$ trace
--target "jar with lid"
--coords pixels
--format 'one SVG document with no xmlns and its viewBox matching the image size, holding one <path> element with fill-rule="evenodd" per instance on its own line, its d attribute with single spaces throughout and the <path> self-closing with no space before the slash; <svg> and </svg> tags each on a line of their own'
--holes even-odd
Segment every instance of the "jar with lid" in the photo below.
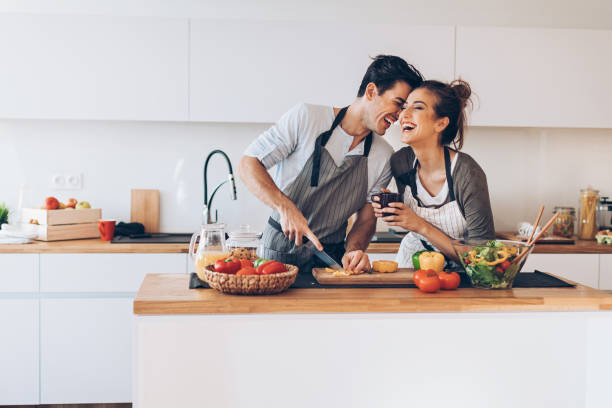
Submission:
<svg viewBox="0 0 612 408">
<path fill-rule="evenodd" d="M 253 260 L 257 259 L 263 250 L 263 245 L 261 239 L 263 233 L 252 231 L 249 225 L 241 225 L 239 231 L 233 231 L 228 233 L 229 237 L 226 244 L 228 248 L 230 256 L 235 256 L 240 259 L 246 259 Z"/>
<path fill-rule="evenodd" d="M 558 214 L 554 221 L 553 226 L 553 235 L 557 236 L 566 237 L 572 237 L 574 234 L 574 225 L 576 212 L 574 207 L 565 207 L 559 206 L 554 208 L 554 214 Z"/>
<path fill-rule="evenodd" d="M 598 201 L 598 192 L 600 191 L 588 188 L 581 190 L 580 203 L 580 214 L 578 220 L 578 238 L 585 240 L 593 240 L 597 232 L 596 212 Z"/>
</svg>

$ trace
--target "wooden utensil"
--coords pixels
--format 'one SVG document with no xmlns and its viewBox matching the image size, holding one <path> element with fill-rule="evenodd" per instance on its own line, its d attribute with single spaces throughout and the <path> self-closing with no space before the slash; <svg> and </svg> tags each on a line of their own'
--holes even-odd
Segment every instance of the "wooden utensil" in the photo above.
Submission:
<svg viewBox="0 0 612 408">
<path fill-rule="evenodd" d="M 531 242 L 527 242 L 528 247 L 511 262 L 513 263 L 517 263 L 529 252 L 530 248 L 534 246 L 537 241 L 552 225 L 559 214 L 560 213 L 555 213 L 552 218 L 551 218 L 537 235 L 533 238 Z"/>
<path fill-rule="evenodd" d="M 335 276 L 324 268 L 313 268 L 312 271 L 313 275 L 318 282 L 323 285 L 369 285 L 373 284 L 378 285 L 391 284 L 413 284 L 413 277 L 415 270 L 411 268 L 399 268 L 397 272 L 389 273 L 379 273 L 375 272 L 356 275 L 342 276 Z"/>
<path fill-rule="evenodd" d="M 533 225 L 533 228 L 531 233 L 527 241 L 527 243 L 531 242 L 531 240 L 533 237 L 537 229 L 537 227 L 540 221 L 544 209 L 544 205 L 543 204 L 540 208 L 539 213 L 535 222 Z"/>
<path fill-rule="evenodd" d="M 131 222 L 138 222 L 144 225 L 146 233 L 150 233 L 159 232 L 159 215 L 160 197 L 159 190 L 153 189 L 131 189 Z"/>
</svg>

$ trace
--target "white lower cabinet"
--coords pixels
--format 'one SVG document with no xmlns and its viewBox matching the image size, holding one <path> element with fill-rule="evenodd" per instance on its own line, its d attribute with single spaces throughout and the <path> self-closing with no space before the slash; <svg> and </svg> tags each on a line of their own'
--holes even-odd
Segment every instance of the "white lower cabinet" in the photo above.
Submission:
<svg viewBox="0 0 612 408">
<path fill-rule="evenodd" d="M 132 298 L 107 298 L 91 299 L 87 298 L 61 299 L 41 299 L 41 327 L 40 356 L 41 404 L 105 403 L 131 402 L 131 347 L 132 325 Z"/>
<path fill-rule="evenodd" d="M 549 272 L 578 283 L 594 288 L 598 288 L 599 282 L 599 254 L 533 254 L 532 252 L 529 256 L 522 270 L 532 272 L 537 269 L 542 272 Z"/>
<path fill-rule="evenodd" d="M 599 285 L 599 289 L 606 290 L 612 290 L 612 254 L 600 254 L 600 270 Z"/>
<path fill-rule="evenodd" d="M 0 405 L 39 405 L 39 315 L 39 299 L 31 298 L 29 299 L 0 299 Z"/>
</svg>

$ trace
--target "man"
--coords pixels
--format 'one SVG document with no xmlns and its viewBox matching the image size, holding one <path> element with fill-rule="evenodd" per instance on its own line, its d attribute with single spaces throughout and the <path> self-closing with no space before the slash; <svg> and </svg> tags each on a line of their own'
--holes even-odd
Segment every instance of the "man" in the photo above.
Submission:
<svg viewBox="0 0 612 408">
<path fill-rule="evenodd" d="M 393 149 L 381 136 L 395 122 L 410 91 L 421 83 L 423 78 L 415 68 L 399 57 L 382 55 L 376 57 L 367 70 L 353 103 L 345 108 L 299 104 L 286 113 L 277 123 L 257 138 L 247 149 L 239 164 L 238 174 L 251 192 L 274 210 L 263 235 L 264 249 L 263 257 L 297 265 L 301 272 L 309 273 L 312 266 L 323 266 L 313 257 L 314 247 L 325 251 L 350 271 L 361 272 L 370 269 L 370 263 L 365 251 L 375 231 L 376 221 L 369 196 L 387 186 L 391 176 L 389 161 Z M 357 218 L 345 242 L 347 219 L 356 212 Z M 274 181 L 266 170 L 278 164 Z M 303 238 L 307 238 L 311 244 L 303 244 Z"/>
</svg>

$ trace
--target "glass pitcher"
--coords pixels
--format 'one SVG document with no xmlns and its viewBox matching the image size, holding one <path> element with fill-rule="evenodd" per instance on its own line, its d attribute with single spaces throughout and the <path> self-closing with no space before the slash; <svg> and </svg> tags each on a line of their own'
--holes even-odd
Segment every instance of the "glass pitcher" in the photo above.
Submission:
<svg viewBox="0 0 612 408">
<path fill-rule="evenodd" d="M 199 278 L 204 280 L 204 271 L 206 266 L 214 264 L 217 260 L 227 258 L 229 254 L 226 244 L 225 235 L 225 224 L 219 223 L 217 224 L 203 224 L 201 227 L 201 232 L 193 234 L 190 242 L 189 253 L 190 257 L 195 264 L 195 270 Z M 194 254 L 195 246 L 199 236 L 199 244 Z"/>
</svg>

